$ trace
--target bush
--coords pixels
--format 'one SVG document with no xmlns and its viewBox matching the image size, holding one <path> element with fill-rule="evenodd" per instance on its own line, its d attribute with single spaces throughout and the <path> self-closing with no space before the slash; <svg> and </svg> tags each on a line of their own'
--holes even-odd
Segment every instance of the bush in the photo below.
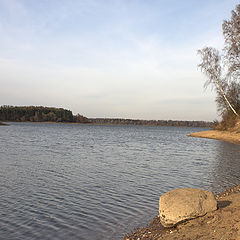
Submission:
<svg viewBox="0 0 240 240">
<path fill-rule="evenodd" d="M 229 111 L 228 111 L 224 113 L 222 117 L 222 121 L 220 123 L 219 122 L 215 128 L 217 130 L 230 130 L 234 128 L 236 124 L 239 119 L 240 118 L 236 116 L 236 115 Z"/>
</svg>

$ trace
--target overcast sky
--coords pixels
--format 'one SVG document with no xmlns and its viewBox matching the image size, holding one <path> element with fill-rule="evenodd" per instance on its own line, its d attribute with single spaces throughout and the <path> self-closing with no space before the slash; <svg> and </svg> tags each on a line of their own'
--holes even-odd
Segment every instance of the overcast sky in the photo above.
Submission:
<svg viewBox="0 0 240 240">
<path fill-rule="evenodd" d="M 231 11 L 240 2 L 236 0 L 64 0 L 0 0 L 0 105 L 36 105 L 60 107 L 72 110 L 74 114 L 79 113 L 89 117 L 109 117 L 143 119 L 213 120 L 217 118 L 216 108 L 214 100 L 214 93 L 209 90 L 204 91 L 203 86 L 205 79 L 201 72 L 196 68 L 200 58 L 196 53 L 197 49 L 207 46 L 222 48 L 223 42 L 221 25 L 223 20 L 231 17 Z"/>
</svg>

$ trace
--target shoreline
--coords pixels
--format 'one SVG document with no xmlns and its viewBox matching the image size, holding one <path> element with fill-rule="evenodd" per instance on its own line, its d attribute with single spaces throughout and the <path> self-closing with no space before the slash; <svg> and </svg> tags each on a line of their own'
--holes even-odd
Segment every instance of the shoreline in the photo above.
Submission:
<svg viewBox="0 0 240 240">
<path fill-rule="evenodd" d="M 86 125 L 105 126 L 144 126 L 169 127 L 177 127 L 196 128 L 204 128 L 208 129 L 212 127 L 206 126 L 200 126 L 202 125 L 197 126 L 187 125 L 189 124 L 183 125 L 174 125 L 162 124 L 144 123 L 139 124 L 133 123 L 115 123 L 107 122 L 103 123 L 99 122 L 66 122 L 48 121 L 23 121 L 5 120 L 0 120 L 2 121 L 7 123 L 7 122 L 26 123 L 46 123 L 65 124 L 81 124 Z M 151 121 L 149 120 L 141 120 L 144 121 Z M 185 121 L 187 122 L 191 122 L 191 121 Z M 141 121 L 140 119 L 139 121 Z"/>
<path fill-rule="evenodd" d="M 188 135 L 188 136 L 193 137 L 206 138 L 210 139 L 219 140 L 236 144 L 240 145 L 240 132 L 230 131 L 225 131 L 213 130 L 209 130 L 207 131 L 195 132 Z"/>
<path fill-rule="evenodd" d="M 239 204 L 240 200 L 240 184 L 229 188 L 222 192 L 215 194 L 215 197 L 218 203 L 218 207 L 217 210 L 200 217 L 180 223 L 173 227 L 169 228 L 165 228 L 161 225 L 159 217 L 157 216 L 146 226 L 135 229 L 133 232 L 124 236 L 123 240 L 158 240 L 162 239 L 167 240 L 187 240 L 185 239 L 193 240 L 197 239 L 206 240 L 213 239 L 220 240 L 218 239 L 224 240 L 231 239 L 240 240 L 240 208 Z M 218 140 L 240 145 L 240 132 L 235 132 L 212 130 L 195 132 L 187 136 L 196 137 Z"/>
<path fill-rule="evenodd" d="M 240 185 L 239 185 L 228 188 L 223 192 L 214 195 L 218 203 L 218 208 L 216 211 L 210 212 L 203 216 L 180 223 L 173 227 L 169 228 L 165 228 L 161 225 L 158 217 L 155 217 L 147 226 L 136 229 L 131 233 L 124 236 L 123 240 L 161 240 L 159 239 L 168 240 L 198 240 L 196 239 L 205 240 L 213 239 L 220 240 L 218 239 L 224 240 L 231 239 L 240 240 L 240 208 L 239 204 L 240 200 Z"/>
<path fill-rule="evenodd" d="M 62 122 L 46 121 L 34 121 L 36 122 L 28 121 L 4 121 L 4 123 L 2 121 L 0 124 L 2 123 L 4 125 L 8 125 L 6 124 L 5 123 L 43 123 L 58 124 L 90 124 L 88 123 L 72 122 Z"/>
</svg>

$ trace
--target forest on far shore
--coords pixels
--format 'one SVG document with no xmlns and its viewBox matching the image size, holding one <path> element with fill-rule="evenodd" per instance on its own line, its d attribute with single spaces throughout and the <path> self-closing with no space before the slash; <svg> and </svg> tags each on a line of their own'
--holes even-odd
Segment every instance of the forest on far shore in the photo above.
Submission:
<svg viewBox="0 0 240 240">
<path fill-rule="evenodd" d="M 211 128 L 214 126 L 214 122 L 196 121 L 162 120 L 137 120 L 131 119 L 109 118 L 88 118 L 83 116 L 79 114 L 73 115 L 72 111 L 61 108 L 50 107 L 36 106 L 9 106 L 5 105 L 0 107 L 0 121 L 31 122 L 52 122 L 79 123 L 100 124 L 123 125 L 140 125 L 163 126 L 176 126 L 199 127 L 207 127 Z"/>
<path fill-rule="evenodd" d="M 0 107 L 0 121 L 7 121 L 28 122 L 55 122 L 84 123 L 88 123 L 89 121 L 87 118 L 79 114 L 75 115 L 73 115 L 72 111 L 61 108 L 48 107 L 38 106 L 6 106 L 6 105 Z"/>
</svg>

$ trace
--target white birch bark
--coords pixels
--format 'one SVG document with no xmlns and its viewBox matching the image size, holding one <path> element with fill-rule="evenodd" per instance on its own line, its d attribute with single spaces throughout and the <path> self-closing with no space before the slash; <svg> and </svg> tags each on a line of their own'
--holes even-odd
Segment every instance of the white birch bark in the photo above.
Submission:
<svg viewBox="0 0 240 240">
<path fill-rule="evenodd" d="M 219 88 L 223 95 L 223 96 L 230 108 L 233 112 L 235 115 L 239 117 L 239 115 L 235 110 L 227 98 L 225 94 L 223 89 L 222 88 L 220 83 L 218 79 L 216 80 Z"/>
</svg>

